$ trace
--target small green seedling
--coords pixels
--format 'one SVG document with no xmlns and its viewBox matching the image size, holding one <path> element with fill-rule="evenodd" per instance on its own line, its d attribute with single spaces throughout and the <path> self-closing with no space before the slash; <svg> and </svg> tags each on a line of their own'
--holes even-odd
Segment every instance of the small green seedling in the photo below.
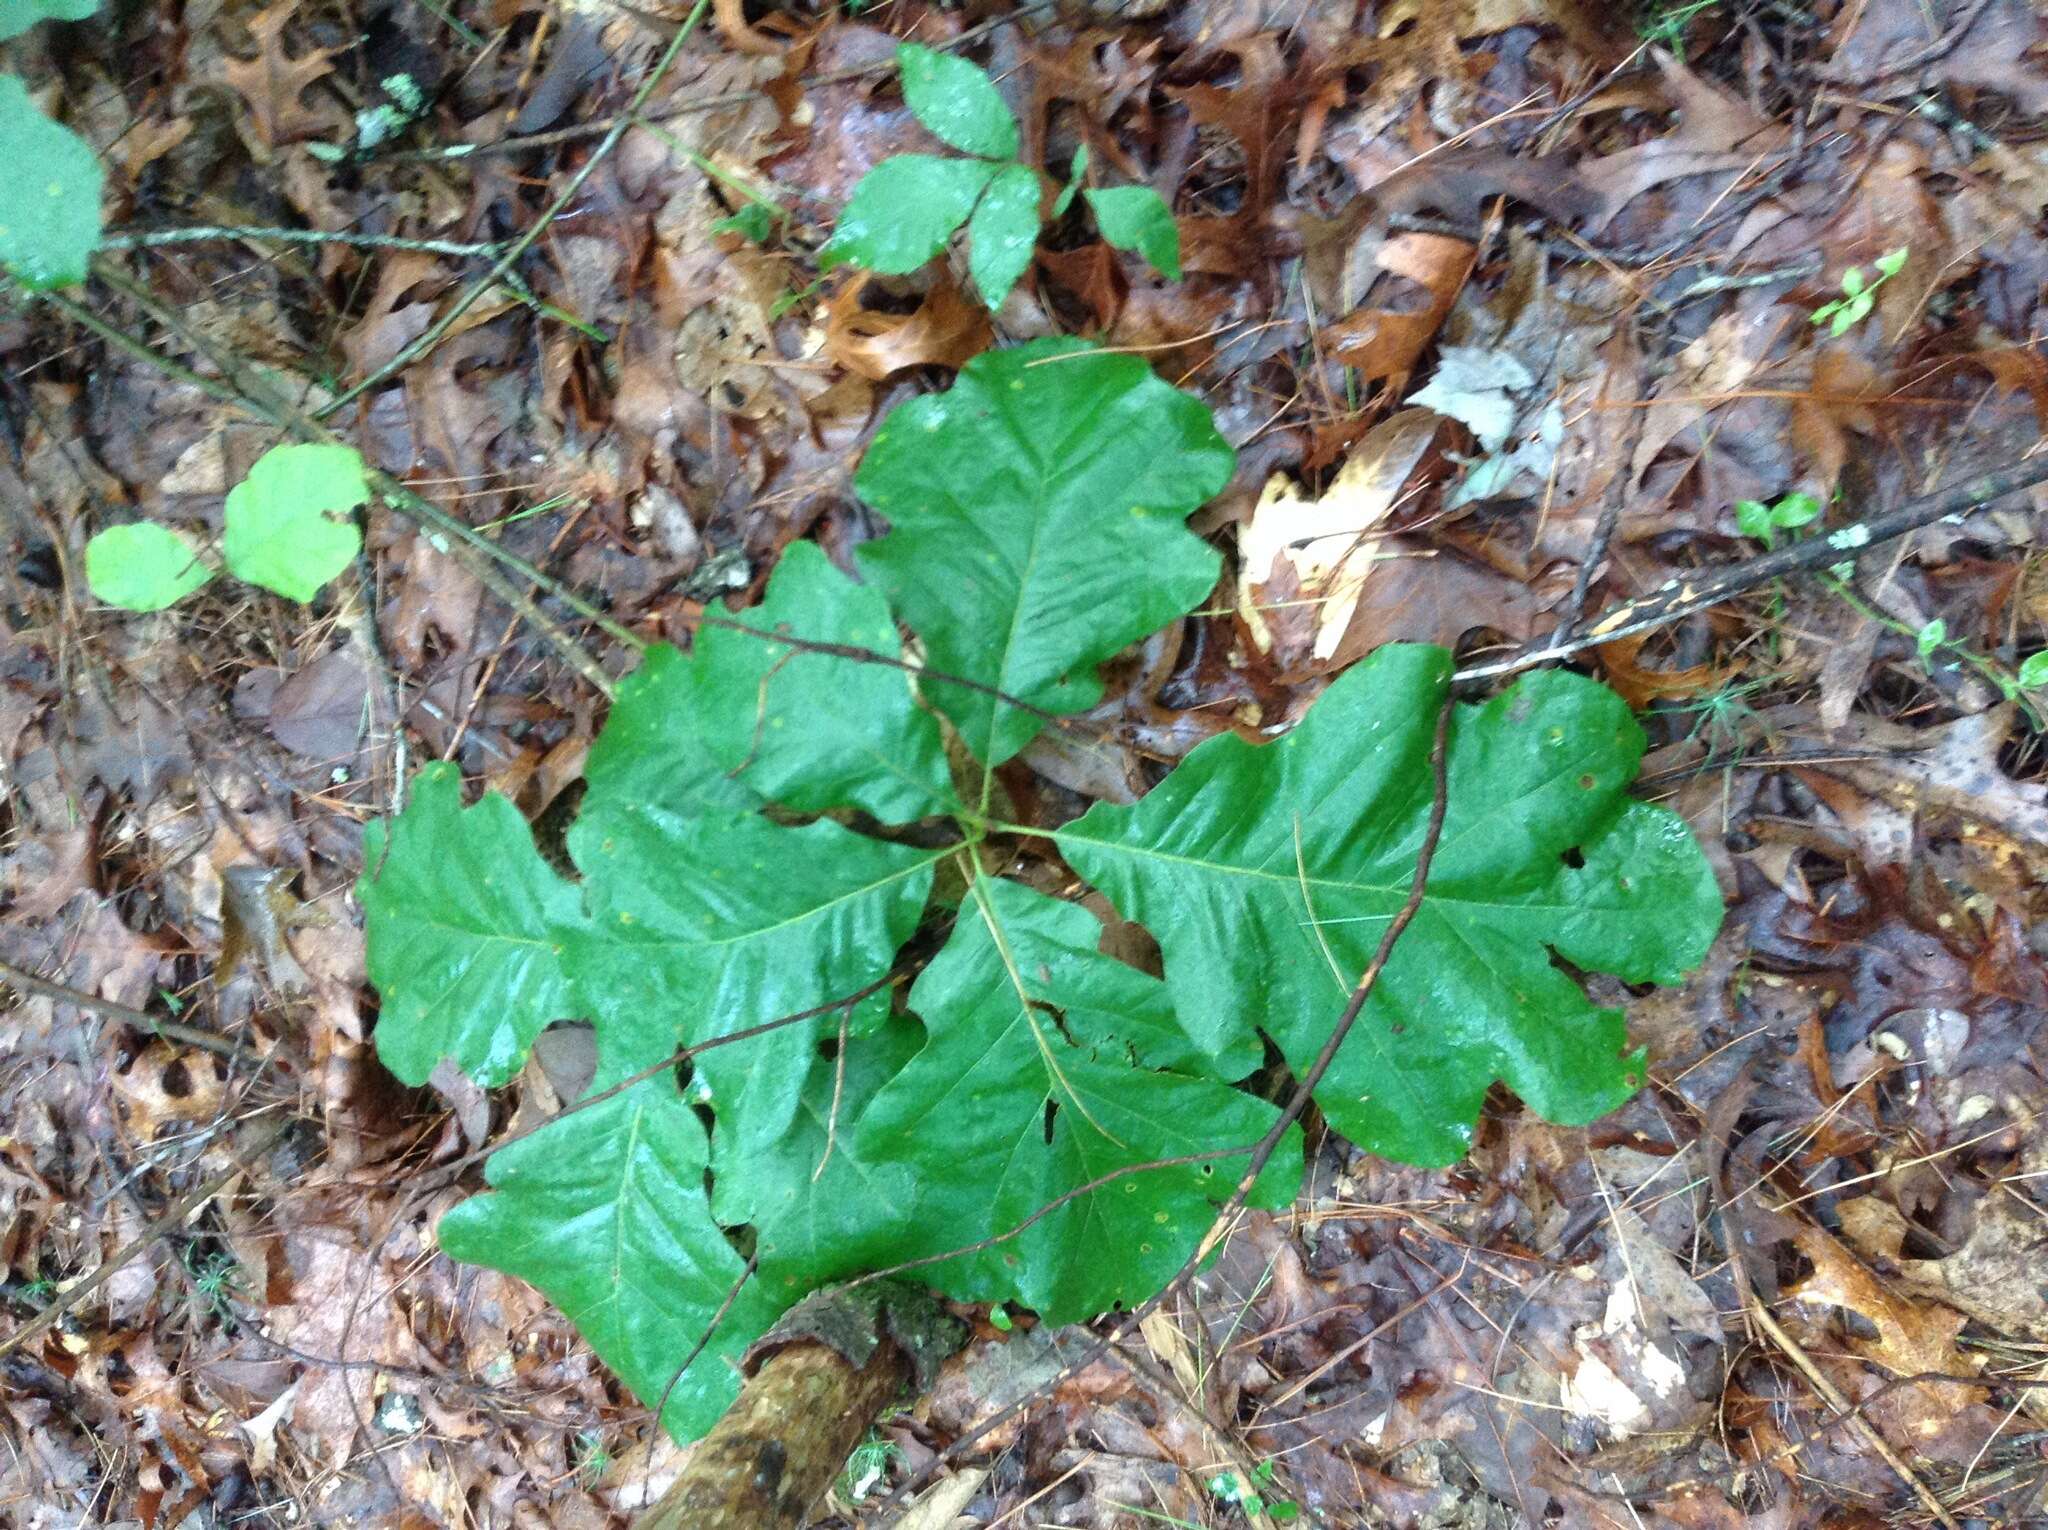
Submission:
<svg viewBox="0 0 2048 1530">
<path fill-rule="evenodd" d="M 1872 313 L 1877 291 L 1903 268 L 1908 257 L 1908 247 L 1901 246 L 1880 256 L 1875 263 L 1876 277 L 1867 279 L 1861 267 L 1850 267 L 1841 277 L 1842 297 L 1821 305 L 1813 311 L 1810 322 L 1814 324 L 1828 323 L 1831 337 L 1839 337 Z"/>
<path fill-rule="evenodd" d="M 1916 635 L 1916 648 L 1922 663 L 1931 666 L 1935 655 L 1949 641 L 1945 619 L 1935 618 L 1921 627 Z"/>
<path fill-rule="evenodd" d="M 2023 689 L 2033 689 L 2048 686 L 2048 649 L 2033 654 L 2023 661 L 2017 673 L 2017 684 Z"/>
<path fill-rule="evenodd" d="M 1017 159 L 1020 135 L 1014 118 L 988 74 L 970 62 L 909 42 L 896 50 L 906 103 L 923 126 L 969 159 L 905 153 L 884 159 L 856 185 L 831 239 L 820 252 L 821 269 L 848 262 L 884 274 L 910 274 L 938 255 L 963 223 L 969 236 L 969 272 L 989 308 L 998 308 L 1031 263 L 1041 226 L 1041 175 Z M 1086 161 L 1085 152 L 1076 154 L 1071 180 L 1056 202 L 1055 217 L 1067 210 L 1077 189 L 1093 210 L 1102 237 L 1117 248 L 1137 251 L 1172 281 L 1181 279 L 1179 231 L 1163 199 L 1149 187 L 1079 188 Z"/>
<path fill-rule="evenodd" d="M 891 1467 L 902 1455 L 901 1447 L 871 1428 L 866 1438 L 854 1448 L 840 1477 L 839 1485 L 843 1496 L 849 1503 L 858 1504 L 868 1497 L 881 1484 Z"/>
<path fill-rule="evenodd" d="M 1686 55 L 1686 35 L 1693 18 L 1716 7 L 1720 0 L 1662 0 L 1649 8 L 1638 27 L 1638 33 L 1648 43 L 1668 49 L 1682 62 Z"/>
<path fill-rule="evenodd" d="M 1291 1522 L 1300 1516 L 1300 1505 L 1290 1500 L 1266 1497 L 1275 1476 L 1275 1464 L 1270 1458 L 1257 1463 L 1249 1473 L 1227 1471 L 1210 1478 L 1207 1485 L 1210 1493 L 1222 1503 L 1238 1507 L 1248 1519 L 1262 1514 L 1277 1523 Z"/>
<path fill-rule="evenodd" d="M 1739 500 L 1735 507 L 1737 526 L 1743 535 L 1762 542 L 1768 549 L 1777 546 L 1777 532 L 1797 529 L 1813 522 L 1822 512 L 1821 502 L 1814 496 L 1801 491 L 1787 494 L 1770 504 L 1755 500 Z"/>
<path fill-rule="evenodd" d="M 222 558 L 230 574 L 304 604 L 356 557 L 363 540 L 353 512 L 371 497 L 363 461 L 356 449 L 338 444 L 278 446 L 259 458 L 246 479 L 227 494 L 223 516 Z M 145 521 L 106 528 L 91 538 L 85 551 L 87 583 L 98 600 L 123 609 L 148 612 L 166 608 L 210 582 L 215 573 L 185 536 Z"/>
<path fill-rule="evenodd" d="M 223 1252 L 204 1254 L 188 1249 L 185 1256 L 186 1265 L 195 1291 L 222 1320 L 233 1320 L 233 1300 L 247 1292 L 244 1274 L 233 1255 Z"/>
<path fill-rule="evenodd" d="M 593 1429 L 579 1432 L 575 1439 L 573 1449 L 578 1477 L 587 1489 L 599 1485 L 613 1463 L 613 1457 L 601 1431 Z"/>
</svg>

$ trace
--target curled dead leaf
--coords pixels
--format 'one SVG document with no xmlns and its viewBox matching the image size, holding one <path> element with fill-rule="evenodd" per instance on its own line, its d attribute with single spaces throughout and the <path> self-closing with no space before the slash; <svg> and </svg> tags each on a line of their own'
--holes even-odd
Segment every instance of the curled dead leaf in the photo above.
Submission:
<svg viewBox="0 0 2048 1530">
<path fill-rule="evenodd" d="M 868 279 L 863 275 L 848 284 L 828 305 L 825 348 L 829 358 L 871 381 L 880 381 L 911 367 L 934 365 L 957 369 L 992 343 L 993 333 L 986 311 L 965 299 L 956 285 L 946 280 L 935 286 L 911 314 L 893 314 L 861 307 L 860 297 Z"/>
<path fill-rule="evenodd" d="M 1646 633 L 1599 645 L 1595 650 L 1602 663 L 1606 683 L 1627 700 L 1632 710 L 1642 711 L 1652 701 L 1660 699 L 1685 699 L 1720 687 L 1728 676 L 1713 665 L 1699 665 L 1680 670 L 1653 669 L 1640 663 L 1639 656 L 1649 637 Z"/>
<path fill-rule="evenodd" d="M 1367 380 L 1391 379 L 1398 390 L 1450 311 L 1473 268 L 1476 248 L 1465 240 L 1424 233 L 1404 233 L 1386 241 L 1373 257 L 1380 271 L 1413 284 L 1423 295 L 1419 305 L 1365 307 L 1324 328 L 1323 337 L 1337 359 L 1360 370 Z"/>
</svg>

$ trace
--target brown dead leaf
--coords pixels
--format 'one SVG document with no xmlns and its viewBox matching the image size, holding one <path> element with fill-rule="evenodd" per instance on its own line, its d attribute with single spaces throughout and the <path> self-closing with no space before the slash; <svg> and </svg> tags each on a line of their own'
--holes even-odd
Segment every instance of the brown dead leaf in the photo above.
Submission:
<svg viewBox="0 0 2048 1530">
<path fill-rule="evenodd" d="M 1840 1242 L 1817 1226 L 1807 1226 L 1796 1237 L 1798 1247 L 1814 1265 L 1814 1274 L 1782 1291 L 1786 1301 L 1832 1305 L 1855 1314 L 1877 1330 L 1874 1340 L 1846 1336 L 1847 1347 L 1898 1376 L 1940 1373 L 1967 1377 L 1980 1368 L 1955 1345 L 1966 1316 L 1946 1305 L 1913 1301 L 1883 1280 Z M 1966 1385 L 1928 1381 L 1897 1390 L 1877 1405 L 1919 1445 L 1945 1433 L 1952 1418 L 1976 1399 L 1976 1390 Z"/>
<path fill-rule="evenodd" d="M 143 1047 L 126 1069 L 112 1069 L 108 1079 L 129 1131 L 138 1142 L 151 1143 L 166 1129 L 210 1122 L 218 1115 L 225 1097 L 226 1062 L 218 1055 L 154 1038 Z"/>
<path fill-rule="evenodd" d="M 1288 476 L 1276 474 L 1267 483 L 1240 534 L 1239 612 L 1260 653 L 1275 653 L 1282 668 L 1332 660 L 1351 622 L 1367 579 L 1385 553 L 1377 529 L 1395 507 L 1437 435 L 1440 422 L 1429 410 L 1407 409 L 1389 417 L 1361 440 L 1322 496 L 1308 500 Z"/>
<path fill-rule="evenodd" d="M 305 905 L 289 891 L 293 873 L 288 869 L 236 864 L 222 872 L 222 946 L 214 977 L 216 988 L 225 988 L 247 958 L 255 955 L 268 979 L 283 991 L 303 991 L 310 982 L 284 940 L 287 930 L 306 919 Z"/>
<path fill-rule="evenodd" d="M 1851 347 L 1831 343 L 1814 355 L 1811 381 L 1805 394 L 1791 402 L 1791 438 L 1814 466 L 1824 500 L 1837 483 L 1849 454 L 1848 433 L 1874 434 L 1878 422 L 1872 406 L 1884 392 L 1874 365 Z"/>
<path fill-rule="evenodd" d="M 1384 242 L 1373 257 L 1379 269 L 1420 289 L 1422 303 L 1363 308 L 1326 327 L 1321 334 L 1336 360 L 1358 368 L 1368 382 L 1386 379 L 1397 394 L 1449 313 L 1472 270 L 1477 247 L 1464 240 L 1423 233 L 1403 233 Z"/>
<path fill-rule="evenodd" d="M 2005 1335 L 2036 1341 L 2048 1340 L 2048 1286 L 2044 1286 L 2042 1272 L 2048 1269 L 2048 1220 L 2031 1192 L 2048 1168 L 2048 1141 L 2037 1131 L 2031 1134 L 2019 1161 L 1975 1204 L 1964 1245 L 1940 1260 L 1897 1259 L 1899 1271 L 1914 1292 L 1941 1301 Z"/>
<path fill-rule="evenodd" d="M 761 56 L 774 56 L 782 53 L 784 48 L 754 28 L 745 16 L 743 0 L 714 0 L 713 11 L 717 28 L 729 45 L 742 54 Z"/>
<path fill-rule="evenodd" d="M 2009 392 L 2025 392 L 2033 403 L 2037 420 L 2044 434 L 2048 434 L 2048 358 L 2044 358 L 2033 345 L 2021 346 L 2002 346 L 1973 353 L 1968 359 L 1987 370 L 1999 388 Z"/>
<path fill-rule="evenodd" d="M 1724 684 L 1725 675 L 1714 665 L 1699 665 L 1676 671 L 1650 668 L 1639 663 L 1640 652 L 1649 640 L 1647 633 L 1600 645 L 1596 649 L 1607 684 L 1627 700 L 1632 710 L 1643 711 L 1654 700 L 1692 697 Z"/>
<path fill-rule="evenodd" d="M 399 251 L 390 253 L 380 265 L 377 284 L 365 306 L 363 317 L 340 336 L 340 344 L 349 361 L 349 376 L 360 379 L 380 370 L 430 326 L 435 308 L 431 301 L 402 302 L 416 287 L 435 278 L 441 269 L 440 258 L 423 252 Z"/>
<path fill-rule="evenodd" d="M 1673 368 L 1654 391 L 1631 464 L 1631 483 L 1638 483 L 1660 454 L 1682 433 L 1701 422 L 1754 373 L 1791 320 L 1787 309 L 1771 306 L 1752 313 L 1731 309 L 1681 352 Z"/>
<path fill-rule="evenodd" d="M 1662 137 L 1579 165 L 1578 179 L 1600 197 L 1602 206 L 1590 225 L 1596 230 L 1603 228 L 1628 204 L 1643 193 L 1664 183 L 1706 174 L 1737 172 L 1758 161 L 1759 153 L 1783 137 L 1785 132 L 1755 114 L 1741 98 L 1703 79 L 1684 64 L 1661 52 L 1656 55 L 1669 98 L 1681 116 L 1676 130 Z"/>
<path fill-rule="evenodd" d="M 2005 704 L 1932 730 L 1906 729 L 1863 714 L 1854 715 L 1832 741 L 1846 747 L 1843 758 L 1806 765 L 1804 771 L 1844 779 L 1872 797 L 1915 815 L 1921 834 L 1956 839 L 1969 860 L 1982 867 L 1980 885 L 1989 888 L 2048 880 L 2048 786 L 2011 779 L 1998 757 L 2016 722 L 2015 708 Z"/>
<path fill-rule="evenodd" d="M 283 34 L 298 9 L 297 0 L 280 0 L 252 16 L 247 24 L 258 53 L 254 59 L 228 58 L 221 67 L 228 84 L 244 98 L 250 109 L 255 140 L 248 146 L 261 162 L 269 162 L 270 152 L 289 144 L 347 133 L 351 123 L 338 102 L 324 99 L 309 108 L 302 99 L 307 89 L 335 69 L 332 61 L 340 49 L 313 49 L 294 59 L 288 51 Z"/>
<path fill-rule="evenodd" d="M 902 315 L 861 308 L 860 297 L 868 279 L 864 274 L 849 282 L 828 304 L 825 349 L 832 360 L 873 381 L 883 381 L 899 371 L 932 364 L 956 370 L 972 357 L 990 346 L 993 333 L 988 314 L 980 304 L 969 302 L 950 279 L 937 283 L 913 312 Z"/>
</svg>

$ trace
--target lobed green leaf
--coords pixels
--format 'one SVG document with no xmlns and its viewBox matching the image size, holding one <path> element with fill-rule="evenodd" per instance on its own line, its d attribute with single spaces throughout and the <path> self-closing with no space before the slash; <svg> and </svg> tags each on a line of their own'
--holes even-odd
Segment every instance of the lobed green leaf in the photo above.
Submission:
<svg viewBox="0 0 2048 1530">
<path fill-rule="evenodd" d="M 1448 813 L 1425 899 L 1316 1095 L 1332 1126 L 1363 1148 L 1413 1163 L 1444 1164 L 1463 1154 L 1488 1087 L 1503 1080 L 1548 1120 L 1581 1124 L 1616 1106 L 1640 1083 L 1641 1057 L 1628 1051 L 1620 1011 L 1597 1008 L 1551 958 L 1633 981 L 1675 982 L 1702 957 L 1720 923 L 1721 900 L 1705 858 L 1675 814 L 1628 799 L 1644 737 L 1618 696 L 1576 675 L 1532 675 L 1484 707 L 1458 706 L 1450 726 Z M 1069 862 L 1160 941 L 1177 1014 L 1227 1074 L 1246 1071 L 1259 1056 L 1258 1030 L 1272 1037 L 1298 1072 L 1316 1057 L 1387 924 L 1404 901 L 1430 810 L 1432 725 L 1452 667 L 1444 649 L 1384 647 L 1337 679 L 1290 734 L 1263 747 L 1227 735 L 1202 744 L 1150 795 L 1131 807 L 1100 804 L 1055 837 Z"/>
<path fill-rule="evenodd" d="M 963 368 L 953 388 L 899 405 L 880 427 L 855 478 L 856 490 L 891 523 L 891 533 L 858 549 L 858 564 L 925 643 L 929 671 L 965 678 L 1057 714 L 1085 710 L 1102 695 L 1096 664 L 1200 604 L 1214 586 L 1221 559 L 1182 523 L 1229 480 L 1234 458 L 1201 402 L 1161 381 L 1136 356 L 1103 354 L 1076 340 L 1047 340 L 978 356 Z M 976 689 L 928 678 L 925 693 L 955 722 L 972 753 L 991 766 L 1011 757 L 1041 730 L 1043 719 Z"/>
<path fill-rule="evenodd" d="M 534 1039 L 551 1021 L 578 1016 L 563 960 L 563 941 L 583 924 L 580 893 L 540 858 L 527 825 L 510 801 L 494 793 L 463 809 L 459 768 L 441 761 L 416 775 L 409 804 L 397 820 L 371 823 L 364 833 L 364 870 L 355 890 L 365 916 L 370 976 L 383 998 L 374 1040 L 381 1062 L 409 1085 L 422 1085 L 442 1058 L 453 1058 L 466 1074 L 487 1086 L 508 1082 L 521 1068 Z"/>
<path fill-rule="evenodd" d="M 853 1129 L 858 1150 L 874 1162 L 907 1164 L 923 1192 L 919 1219 L 937 1231 L 918 1252 L 939 1252 L 1009 1232 L 1059 1201 L 1015 1238 L 932 1267 L 925 1275 L 942 1290 L 966 1300 L 1018 1300 L 1058 1323 L 1137 1303 L 1155 1293 L 1188 1258 L 1245 1169 L 1249 1149 L 1274 1124 L 1277 1109 L 1207 1073 L 1179 1074 L 1152 1066 L 1143 1041 L 1175 1030 L 1164 984 L 1097 951 L 1102 926 L 1091 913 L 1011 881 L 980 878 L 949 942 L 914 984 L 910 1006 L 924 1021 L 927 1043 L 876 1095 Z M 1294 1131 L 1259 1183 L 1258 1205 L 1286 1204 L 1301 1181 L 1300 1137 Z M 1121 1173 L 1141 1165 L 1234 1147 L 1248 1150 L 1234 1158 Z"/>
<path fill-rule="evenodd" d="M 485 1172 L 493 1191 L 453 1207 L 437 1224 L 437 1242 L 454 1259 L 490 1266 L 532 1283 L 560 1308 L 594 1350 L 678 1439 L 694 1439 L 710 1428 L 738 1392 L 737 1358 L 786 1306 L 762 1282 L 746 1280 L 746 1265 L 710 1213 L 702 1183 L 708 1155 L 703 1128 L 669 1076 L 657 1075 L 610 1099 L 566 1117 L 492 1155 Z"/>
</svg>

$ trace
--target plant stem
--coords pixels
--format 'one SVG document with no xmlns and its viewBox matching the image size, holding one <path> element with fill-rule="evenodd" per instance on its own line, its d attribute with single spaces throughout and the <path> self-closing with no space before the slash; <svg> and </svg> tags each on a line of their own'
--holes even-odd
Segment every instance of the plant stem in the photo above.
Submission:
<svg viewBox="0 0 2048 1530">
<path fill-rule="evenodd" d="M 261 1060 L 259 1054 L 221 1035 L 175 1021 L 162 1019 L 118 1002 L 92 995 L 35 974 L 0 959 L 0 980 L 25 994 L 38 995 L 111 1018 L 149 1034 L 209 1050 L 224 1056 L 255 1062 Z"/>
<path fill-rule="evenodd" d="M 493 558 L 521 572 L 549 593 L 562 594 L 556 583 L 514 555 L 495 546 L 468 525 L 427 502 L 379 468 L 368 467 L 365 475 L 372 489 L 386 505 L 457 540 L 434 545 L 452 555 L 489 590 L 527 621 L 558 655 L 603 694 L 610 696 L 616 687 L 596 659 L 541 610 L 531 597 L 493 566 Z M 348 443 L 235 358 L 224 355 L 188 326 L 182 315 L 158 302 L 154 295 L 102 261 L 95 264 L 95 274 L 208 357 L 240 386 L 229 388 L 228 396 L 259 418 L 308 442 Z M 177 367 L 137 340 L 126 346 L 156 366 Z M 608 628 L 617 627 L 578 599 L 564 599 Z"/>
<path fill-rule="evenodd" d="M 100 241 L 100 250 L 126 251 L 184 244 L 252 240 L 305 245 L 339 244 L 353 247 L 421 252 L 466 257 L 498 256 L 504 245 L 496 242 L 466 242 L 337 231 L 265 227 L 197 226 L 182 228 L 108 234 Z"/>
<path fill-rule="evenodd" d="M 2037 730 L 2042 727 L 2042 720 L 2032 703 L 2018 689 L 2015 676 L 1991 658 L 1979 654 L 1962 641 L 1950 640 L 1942 643 L 1935 652 L 1946 650 L 1978 672 L 2002 694 L 2013 698 Z M 1822 574 L 1820 582 L 1860 615 L 1894 633 L 1917 640 L 1917 630 L 1871 604 L 1845 580 L 1830 574 Z"/>
</svg>

